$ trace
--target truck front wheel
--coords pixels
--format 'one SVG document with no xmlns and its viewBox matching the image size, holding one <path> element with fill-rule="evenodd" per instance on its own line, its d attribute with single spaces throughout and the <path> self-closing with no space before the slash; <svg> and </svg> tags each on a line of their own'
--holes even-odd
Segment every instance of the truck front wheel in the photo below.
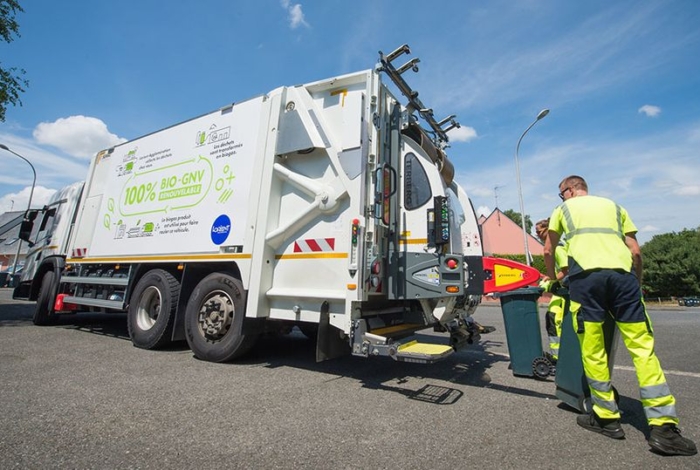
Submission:
<svg viewBox="0 0 700 470">
<path fill-rule="evenodd" d="M 52 324 L 55 318 L 53 314 L 53 307 L 55 296 L 55 292 L 56 288 L 55 283 L 55 273 L 52 271 L 47 271 L 42 278 L 41 284 L 33 317 L 33 324 L 41 326 Z"/>
<path fill-rule="evenodd" d="M 200 359 L 213 362 L 225 362 L 241 356 L 250 350 L 258 335 L 243 335 L 243 325 L 245 313 L 245 301 L 243 285 L 239 280 L 229 275 L 218 273 L 212 273 L 201 280 L 195 288 L 187 304 L 185 316 L 185 330 L 187 341 L 195 356 Z"/>
<path fill-rule="evenodd" d="M 173 275 L 163 269 L 153 269 L 145 274 L 136 285 L 130 303 L 127 316 L 127 324 L 130 337 L 134 346 L 144 349 L 155 349 L 167 345 L 171 340 L 176 310 L 178 303 L 180 283 Z"/>
</svg>

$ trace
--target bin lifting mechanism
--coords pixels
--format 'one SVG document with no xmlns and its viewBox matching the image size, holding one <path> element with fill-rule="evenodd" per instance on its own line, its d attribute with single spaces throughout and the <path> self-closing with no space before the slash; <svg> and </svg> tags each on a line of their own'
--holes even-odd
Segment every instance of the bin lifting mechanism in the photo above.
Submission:
<svg viewBox="0 0 700 470">
<path fill-rule="evenodd" d="M 484 281 L 484 294 L 491 293 L 512 291 L 519 288 L 537 284 L 541 276 L 540 272 L 535 268 L 524 265 L 515 261 L 500 258 L 488 257 L 483 257 Z"/>
</svg>

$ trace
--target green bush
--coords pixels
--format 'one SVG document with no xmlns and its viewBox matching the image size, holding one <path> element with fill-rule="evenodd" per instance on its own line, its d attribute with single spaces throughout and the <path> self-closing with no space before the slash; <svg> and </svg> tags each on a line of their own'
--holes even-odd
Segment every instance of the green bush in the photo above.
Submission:
<svg viewBox="0 0 700 470">
<path fill-rule="evenodd" d="M 526 260 L 524 255 L 514 254 L 492 254 L 493 257 L 505 259 L 514 261 L 518 262 L 522 264 L 527 264 Z M 544 261 L 544 257 L 541 255 L 532 255 L 532 267 L 537 269 L 537 270 L 544 275 L 546 272 Z"/>
</svg>

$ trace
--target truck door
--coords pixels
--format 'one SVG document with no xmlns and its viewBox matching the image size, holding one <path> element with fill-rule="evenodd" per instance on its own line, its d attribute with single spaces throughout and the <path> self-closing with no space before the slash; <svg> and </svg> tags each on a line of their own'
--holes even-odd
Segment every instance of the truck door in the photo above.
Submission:
<svg viewBox="0 0 700 470">
<path fill-rule="evenodd" d="M 396 298 L 409 300 L 447 297 L 464 294 L 463 254 L 457 210 L 459 203 L 453 191 L 449 191 L 438 166 L 430 159 L 423 146 L 408 136 L 402 135 L 400 158 L 398 165 L 400 176 L 395 197 L 398 202 L 397 211 L 394 217 L 397 222 L 398 243 L 391 247 L 392 273 L 396 273 L 391 282 L 391 294 Z"/>
</svg>

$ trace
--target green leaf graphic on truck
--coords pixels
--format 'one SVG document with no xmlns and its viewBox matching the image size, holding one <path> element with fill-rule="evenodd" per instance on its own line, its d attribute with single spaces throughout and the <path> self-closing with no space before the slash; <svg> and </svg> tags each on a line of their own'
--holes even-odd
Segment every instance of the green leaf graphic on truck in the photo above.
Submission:
<svg viewBox="0 0 700 470">
<path fill-rule="evenodd" d="M 181 209 L 195 207 L 203 201 L 213 186 L 214 180 L 213 165 L 206 157 L 199 157 L 173 164 L 132 174 L 123 186 L 119 199 L 119 215 L 124 216 L 132 216 L 162 212 L 168 212 Z"/>
</svg>

